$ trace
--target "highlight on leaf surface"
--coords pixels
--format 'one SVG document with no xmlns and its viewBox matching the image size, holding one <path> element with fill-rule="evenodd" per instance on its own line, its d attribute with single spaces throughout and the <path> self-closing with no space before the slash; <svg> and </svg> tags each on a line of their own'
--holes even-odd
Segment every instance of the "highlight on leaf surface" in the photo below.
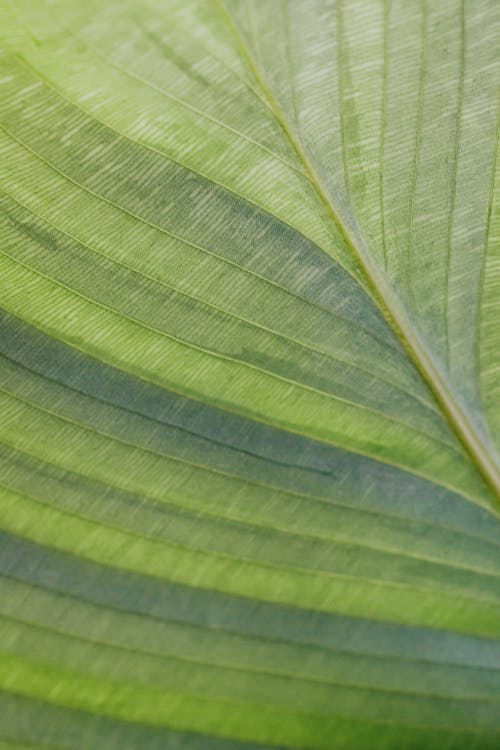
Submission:
<svg viewBox="0 0 500 750">
<path fill-rule="evenodd" d="M 497 152 L 500 68 L 500 3 L 492 0 L 19 0 L 0 0 L 0 48 L 0 748 L 60 750 L 272 750 L 486 750 L 500 747 L 500 203 Z"/>
</svg>

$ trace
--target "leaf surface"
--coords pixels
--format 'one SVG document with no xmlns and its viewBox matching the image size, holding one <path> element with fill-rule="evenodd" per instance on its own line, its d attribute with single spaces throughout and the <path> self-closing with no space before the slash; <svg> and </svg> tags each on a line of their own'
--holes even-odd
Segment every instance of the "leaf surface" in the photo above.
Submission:
<svg viewBox="0 0 500 750">
<path fill-rule="evenodd" d="M 2 543 L 0 549 L 0 747 L 209 750 L 498 748 L 500 742 L 500 461 L 500 221 L 497 161 L 500 12 L 495 0 L 428 2 L 353 0 L 73 1 L 21 0 L 1 5 L 0 113 L 0 466 Z"/>
</svg>

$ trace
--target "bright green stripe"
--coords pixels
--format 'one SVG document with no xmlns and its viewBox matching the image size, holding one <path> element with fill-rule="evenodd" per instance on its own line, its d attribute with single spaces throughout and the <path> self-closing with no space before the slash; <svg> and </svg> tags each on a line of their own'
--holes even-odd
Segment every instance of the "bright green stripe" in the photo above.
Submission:
<svg viewBox="0 0 500 750">
<path fill-rule="evenodd" d="M 69 419 L 62 420 L 23 401 L 11 399 L 4 392 L 0 398 L 4 405 L 6 437 L 9 443 L 62 467 L 81 473 L 82 469 L 108 485 L 107 490 L 117 487 L 182 507 L 266 527 L 273 525 L 295 533 L 337 539 L 335 533 L 325 530 L 324 523 L 336 519 L 342 520 L 343 533 L 339 541 L 352 542 L 352 534 L 347 533 L 350 527 L 359 531 L 363 526 L 365 539 L 373 539 L 372 545 L 383 549 L 394 546 L 394 535 L 374 525 L 378 517 L 341 514 L 324 504 L 313 507 L 309 498 L 257 483 L 244 483 L 242 479 L 225 471 L 215 471 L 186 457 L 179 459 L 150 448 L 150 434 L 145 433 L 145 450 L 120 438 L 111 440 L 101 431 L 83 429 Z M 123 466 L 132 461 L 143 466 L 141 481 L 132 476 L 123 477 Z M 484 545 L 484 552 L 491 555 L 495 573 L 498 550 Z M 86 405 L 83 418 L 88 419 L 92 409 Z M 290 516 L 290 499 L 294 504 L 294 515 Z M 443 543 L 440 535 L 435 534 L 437 544 Z M 396 537 L 404 545 L 404 537 L 399 533 Z M 161 478 L 161 488 L 158 492 L 157 478 Z M 116 430 L 117 420 L 115 416 L 113 422 Z M 64 434 L 64 447 L 60 442 Z"/>
<path fill-rule="evenodd" d="M 12 533 L 27 536 L 37 542 L 75 553 L 100 563 L 131 570 L 186 584 L 324 611 L 445 628 L 492 637 L 498 632 L 500 620 L 500 606 L 480 599 L 466 598 L 406 586 L 339 576 L 311 574 L 298 570 L 260 565 L 243 560 L 194 550 L 141 537 L 46 507 L 32 500 L 3 490 L 4 528 Z"/>
<path fill-rule="evenodd" d="M 140 691 L 143 686 L 187 693 L 206 699 L 264 704 L 270 707 L 292 709 L 303 712 L 357 718 L 363 710 L 364 719 L 378 721 L 390 708 L 396 712 L 401 723 L 447 725 L 456 724 L 457 728 L 467 728 L 468 715 L 463 725 L 464 712 L 474 712 L 478 718 L 478 727 L 494 729 L 498 727 L 498 704 L 485 698 L 481 700 L 455 700 L 435 694 L 419 694 L 411 691 L 387 692 L 355 686 L 307 681 L 296 677 L 244 672 L 175 659 L 162 659 L 155 655 L 126 651 L 109 645 L 67 636 L 60 631 L 50 631 L 30 626 L 15 619 L 0 618 L 3 650 L 11 656 L 43 663 L 65 670 L 81 673 L 88 677 L 135 684 Z"/>
<path fill-rule="evenodd" d="M 2 292 L 5 305 L 14 313 L 39 324 L 43 320 L 43 329 L 51 331 L 57 330 L 57 335 L 74 345 L 84 347 L 88 352 L 145 378 L 221 406 L 237 408 L 241 413 L 259 417 L 263 414 L 277 425 L 333 443 L 339 442 L 347 448 L 411 467 L 425 467 L 425 474 L 439 476 L 443 481 L 466 489 L 479 498 L 478 481 L 472 469 L 462 461 L 457 461 L 455 452 L 440 448 L 439 457 L 434 447 L 422 436 L 413 435 L 403 444 L 401 440 L 401 426 L 385 422 L 385 440 L 383 444 L 374 439 L 379 429 L 379 419 L 364 410 L 362 425 L 357 420 L 358 409 L 278 381 L 257 372 L 243 375 L 236 364 L 212 358 L 128 321 L 61 287 L 2 255 L 0 260 Z M 80 321 L 78 334 L 75 330 L 75 321 Z M 50 296 L 50 308 L 45 302 Z M 197 379 L 203 371 L 203 381 Z"/>
<path fill-rule="evenodd" d="M 351 306 L 346 313 L 340 303 L 353 290 L 343 288 L 342 280 L 336 278 L 330 267 L 323 268 L 317 283 L 322 279 L 322 284 L 313 297 L 309 288 L 299 284 L 301 278 L 290 262 L 285 279 L 273 278 L 273 266 L 257 272 L 248 265 L 250 258 L 232 260 L 164 230 L 139 222 L 127 213 L 78 186 L 14 141 L 3 134 L 5 166 L 12 165 L 3 176 L 3 182 L 15 195 L 16 200 L 71 237 L 77 238 L 89 251 L 99 253 L 149 278 L 197 298 L 217 308 L 225 308 L 237 317 L 250 319 L 257 324 L 328 351 L 332 356 L 348 358 L 362 367 L 365 358 L 345 344 L 350 333 L 368 346 L 385 353 L 383 359 L 373 358 L 370 364 L 379 372 L 389 371 L 391 378 L 409 384 L 423 398 L 426 394 L 414 372 L 404 366 L 404 360 L 394 341 L 377 338 L 377 330 L 371 333 L 364 325 L 368 325 L 370 308 L 359 299 L 360 314 Z M 76 215 L 62 210 L 57 197 L 63 190 L 81 205 L 83 210 Z M 96 238 L 93 230 L 95 217 L 103 227 L 103 235 Z M 336 297 L 322 299 L 333 284 L 337 290 Z M 143 256 L 134 251 L 138 243 L 148 251 Z M 311 266 L 318 262 L 312 250 L 308 248 Z M 124 241 L 117 245 L 110 239 L 117 235 Z M 227 249 L 237 251 L 239 245 Z M 41 192 L 32 190 L 39 185 Z M 280 317 L 274 314 L 280 309 Z"/>
<path fill-rule="evenodd" d="M 293 747 L 301 748 L 312 735 L 315 739 L 315 747 L 329 749 L 336 731 L 343 730 L 349 736 L 345 720 L 329 716 L 316 716 L 305 712 L 292 714 L 281 709 L 267 706 L 254 706 L 231 701 L 220 703 L 213 700 L 204 700 L 180 693 L 143 687 L 139 689 L 131 684 L 100 680 L 15 658 L 4 656 L 0 670 L 0 678 L 2 687 L 34 697 L 51 696 L 56 702 L 79 707 L 119 718 L 156 724 L 161 716 L 161 724 L 182 730 L 188 728 L 204 732 L 241 739 L 275 743 L 285 743 Z M 461 729 L 456 727 L 437 726 L 436 739 L 441 729 L 447 739 L 448 734 L 460 737 Z M 488 747 L 495 735 L 480 735 Z M 380 731 L 382 738 L 385 732 L 384 721 L 379 721 Z M 430 727 L 423 725 L 417 729 L 410 728 L 410 734 Z M 58 686 L 56 695 L 51 693 L 54 683 Z M 361 728 L 370 726 L 368 722 L 360 722 Z"/>
<path fill-rule="evenodd" d="M 167 110 L 170 123 L 167 141 L 160 142 L 152 133 L 149 137 L 137 139 L 137 128 L 132 126 L 130 121 L 132 113 L 126 100 L 122 98 L 120 110 L 116 105 L 115 94 L 116 86 L 129 91 L 132 100 L 139 94 L 143 101 L 143 117 L 147 119 L 165 115 L 165 103 L 162 96 L 119 72 L 82 49 L 82 44 L 66 34 L 65 55 L 77 69 L 84 63 L 102 81 L 99 96 L 94 98 L 88 90 L 81 106 L 97 121 L 103 120 L 111 130 L 151 148 L 166 149 L 181 164 L 218 186 L 223 185 L 236 199 L 243 199 L 256 206 L 264 208 L 273 218 L 301 233 L 321 247 L 331 251 L 332 245 L 336 246 L 340 262 L 355 278 L 359 278 L 359 272 L 345 248 L 339 234 L 331 224 L 307 178 L 301 175 L 302 165 L 294 172 L 275 159 L 267 156 L 251 145 L 236 143 L 234 149 L 224 133 L 224 162 L 221 166 L 219 150 L 207 135 L 215 136 L 215 144 L 219 137 L 205 120 L 201 122 L 184 108 L 169 101 Z M 69 91 L 73 100 L 78 101 L 82 96 L 79 77 L 64 77 L 59 65 L 55 72 L 46 56 L 41 61 L 33 48 L 25 47 L 24 54 L 36 70 L 38 76 L 45 73 L 50 81 L 55 74 L 63 90 Z M 191 148 L 187 148 L 184 138 L 175 136 L 175 132 L 187 128 L 192 136 Z M 12 102 L 10 110 L 14 110 L 16 102 Z"/>
<path fill-rule="evenodd" d="M 106 747 L 115 750 L 134 750 L 138 747 L 146 747 L 150 750 L 163 750 L 167 747 L 177 750 L 270 750 L 269 746 L 264 746 L 260 743 L 241 743 L 235 740 L 191 732 L 179 732 L 160 727 L 112 719 L 102 715 L 58 705 L 54 703 L 27 697 L 18 693 L 0 692 L 0 732 L 4 736 L 25 742 L 36 747 L 42 742 L 50 748 L 56 747 L 60 750 L 83 750 Z"/>
<path fill-rule="evenodd" d="M 424 586 L 441 588 L 468 594 L 471 588 L 478 594 L 495 599 L 498 593 L 497 568 L 494 564 L 488 577 L 488 571 L 462 569 L 451 564 L 441 567 L 416 555 L 405 560 L 405 550 L 393 551 L 385 550 L 381 542 L 375 550 L 358 543 L 343 543 L 330 536 L 331 541 L 303 532 L 281 534 L 268 523 L 261 525 L 240 525 L 216 516 L 193 514 L 147 503 L 141 497 L 142 507 L 140 516 L 135 511 L 137 497 L 129 496 L 111 487 L 106 487 L 107 500 L 104 504 L 94 497 L 96 487 L 85 483 L 81 477 L 74 477 L 70 484 L 62 474 L 57 482 L 38 472 L 28 481 L 34 467 L 23 461 L 14 473 L 14 460 L 11 456 L 4 469 L 10 475 L 0 486 L 19 491 L 51 505 L 142 534 L 189 545 L 195 535 L 198 545 L 206 549 L 266 562 L 368 577 L 372 577 L 374 568 L 382 580 L 406 582 Z M 227 493 L 227 502 L 231 501 L 231 494 Z M 182 507 L 182 498 L 176 502 Z M 0 472 L 3 463 L 0 455 Z"/>
<path fill-rule="evenodd" d="M 88 111 L 89 97 L 86 91 L 84 106 L 77 104 L 82 92 L 75 91 L 75 96 L 69 99 L 60 88 L 52 85 L 51 78 L 44 77 L 43 72 L 47 61 L 38 60 L 35 67 L 27 61 L 33 58 L 33 49 L 26 49 L 20 58 L 5 57 L 2 63 L 9 73 L 15 72 L 17 87 L 13 86 L 12 78 L 4 81 L 4 92 L 12 91 L 3 122 L 17 122 L 17 127 L 24 131 L 26 124 L 18 116 L 20 103 L 15 94 L 16 90 L 28 89 L 30 98 L 37 110 L 37 117 L 40 127 L 45 124 L 48 138 L 41 144 L 44 149 L 48 146 L 55 127 L 60 127 L 63 122 L 72 127 L 74 136 L 80 139 L 79 128 L 74 128 L 76 120 L 100 134 L 105 140 L 112 139 L 123 146 L 123 150 L 140 156 L 136 167 L 143 175 L 147 174 L 150 182 L 158 177 L 159 164 L 166 165 L 165 155 L 168 159 L 170 171 L 177 175 L 181 172 L 187 177 L 195 178 L 210 204 L 238 207 L 238 223 L 245 223 L 251 215 L 258 220 L 253 223 L 253 229 L 261 232 L 263 223 L 269 232 L 269 224 L 291 238 L 292 249 L 299 243 L 302 251 L 310 247 L 331 249 L 332 239 L 340 248 L 344 243 L 324 215 L 319 223 L 317 212 L 323 210 L 307 180 L 300 179 L 300 207 L 296 214 L 302 213 L 312 231 L 308 234 L 282 216 L 284 211 L 274 212 L 272 204 L 266 206 L 250 197 L 247 190 L 240 191 L 231 186 L 230 182 L 222 182 L 206 172 L 208 163 L 205 158 L 202 166 L 194 167 L 187 153 L 176 159 L 174 143 L 158 148 L 143 137 L 137 138 L 125 122 L 125 128 L 113 126 L 113 116 L 101 119 L 97 110 Z M 343 266 L 331 266 L 331 260 L 324 267 L 336 268 L 336 279 L 347 284 L 349 289 L 360 295 L 365 304 L 361 308 L 363 322 L 376 330 L 378 334 L 390 341 L 392 336 L 374 308 L 366 309 L 367 296 L 360 286 L 359 273 L 348 254 L 343 253 L 342 258 Z M 232 248 L 227 226 L 220 226 L 217 221 L 213 221 L 214 233 L 224 239 L 223 246 L 218 248 L 217 254 L 244 259 L 244 266 L 261 271 L 271 269 L 273 265 L 270 258 L 261 258 L 258 263 L 250 257 L 245 247 L 239 244 Z M 142 200 L 140 193 L 137 189 L 133 197 L 133 206 L 141 205 L 151 217 L 159 217 L 151 202 Z M 190 235 L 197 226 L 175 211 L 176 227 L 185 227 Z M 59 117 L 53 118 L 53 110 L 38 106 L 40 96 L 58 109 Z M 81 63 L 81 47 L 74 58 L 73 41 L 66 53 L 77 63 Z M 246 170 L 237 174 L 245 183 L 249 175 Z M 106 180 L 106 192 L 114 192 L 114 187 Z M 155 166 L 152 171 L 145 168 L 145 159 Z M 280 237 L 273 232 L 273 244 L 282 242 Z M 85 63 L 95 69 L 95 62 L 84 57 Z M 206 131 L 199 143 L 203 149 L 206 143 Z M 214 212 L 209 208 L 205 213 L 206 218 L 213 216 Z M 70 158 L 68 165 L 73 173 L 75 164 Z M 310 207 L 314 207 L 314 222 L 311 221 Z M 81 161 L 78 170 L 81 175 L 85 163 Z M 292 201 L 297 202 L 296 192 L 292 189 Z M 289 255 L 290 249 L 283 248 L 284 258 Z M 76 143 L 74 138 L 66 144 L 71 147 Z M 143 183 L 143 179 L 136 179 L 137 188 Z M 38 140 L 36 131 L 31 130 L 31 136 Z M 118 190 L 122 197 L 126 197 L 127 191 Z M 213 242 L 213 238 L 205 236 L 205 241 Z M 269 177 L 269 173 L 261 172 L 260 176 Z M 314 267 L 307 271 L 315 276 Z M 132 90 L 137 93 L 137 86 L 133 83 Z M 57 158 L 64 157 L 63 153 L 58 151 Z M 296 180 L 296 175 L 292 175 L 292 182 Z M 102 103 L 96 102 L 99 110 Z M 163 117 L 165 111 L 161 102 Z M 274 189 L 273 198 L 278 195 Z M 163 216 L 162 224 L 168 217 Z M 271 275 L 278 273 L 275 268 Z M 330 307 L 332 303 L 328 302 L 325 306 Z M 204 234 L 197 231 L 201 238 Z"/>
<path fill-rule="evenodd" d="M 272 641 L 318 646 L 334 653 L 341 651 L 348 653 L 400 659 L 411 662 L 434 663 L 487 669 L 498 663 L 499 641 L 432 629 L 390 624 L 268 603 L 197 588 L 195 601 L 191 587 L 96 564 L 83 558 L 38 545 L 25 539 L 2 533 L 0 551 L 1 570 L 11 579 L 21 580 L 36 588 L 55 590 L 62 594 L 123 612 L 138 614 L 154 621 L 184 623 L 217 629 L 224 633 L 244 635 Z"/>
<path fill-rule="evenodd" d="M 308 561 L 307 567 L 343 572 L 352 575 L 360 574 L 371 577 L 371 570 L 376 568 L 381 578 L 393 578 L 392 571 L 394 564 L 394 558 L 389 557 L 385 559 L 373 552 L 371 561 L 368 551 L 362 552 L 357 561 L 353 562 L 352 557 L 346 547 L 342 558 L 342 548 L 337 548 L 336 556 L 337 562 L 327 546 L 318 541 L 309 553 L 304 546 L 310 541 L 305 537 L 294 547 L 294 540 L 285 538 L 255 539 L 256 545 L 252 546 L 253 538 L 246 542 L 243 528 L 239 537 L 234 536 L 238 533 L 238 527 L 233 527 L 233 538 L 236 545 L 224 546 L 224 540 L 230 543 L 231 527 L 227 526 L 214 527 L 215 522 L 208 518 L 204 521 L 212 526 L 205 531 L 209 540 L 213 537 L 219 541 L 215 543 L 215 549 L 232 554 L 244 552 L 247 557 L 256 557 L 265 560 L 276 563 L 283 562 L 303 567 L 302 558 L 304 554 Z M 432 577 L 437 585 L 441 585 L 461 588 L 460 580 L 460 570 L 431 568 L 425 574 L 425 567 L 418 569 L 409 559 L 405 566 L 405 574 L 395 578 L 404 581 L 412 581 L 425 586 L 428 579 Z M 160 537 L 185 543 L 189 541 L 192 532 L 200 538 L 196 528 L 196 524 L 201 522 L 201 518 L 194 519 L 195 525 L 184 523 L 184 531 L 182 519 L 171 517 L 169 525 L 170 529 L 169 533 L 159 533 Z M 185 461 L 180 463 L 160 461 L 161 456 L 153 456 L 156 460 L 156 472 L 161 471 L 165 482 L 169 476 L 169 468 L 176 481 L 183 485 L 182 471 L 188 470 L 191 481 L 196 467 Z M 486 597 L 495 595 L 497 588 L 494 578 L 473 578 L 471 582 L 463 572 L 462 578 L 466 593 L 471 583 L 476 591 L 485 593 Z M 71 438 L 67 423 L 59 424 L 53 421 L 55 438 L 59 439 L 61 426 L 65 431 L 66 435 L 64 452 L 68 453 L 68 444 L 74 444 L 77 455 L 81 455 L 82 445 L 81 434 L 77 433 Z M 14 410 L 6 404 L 6 414 L 10 413 L 10 417 L 16 419 L 15 426 L 10 429 L 10 440 L 21 427 L 22 422 L 26 417 L 26 406 L 22 412 Z M 214 477 L 219 480 L 217 494 L 222 504 L 225 493 L 231 500 L 230 489 L 231 485 L 227 485 L 226 476 Z M 165 524 L 165 517 L 159 517 L 156 521 L 150 520 L 143 513 L 141 525 L 137 528 L 139 532 L 148 534 L 148 522 L 155 528 L 158 521 Z M 97 514 L 93 513 L 94 517 L 101 517 L 104 522 L 109 521 L 114 525 L 116 524 L 115 512 L 100 514 L 98 509 Z M 37 413 L 33 411 L 28 434 L 32 440 L 35 436 Z M 108 466 L 112 458 L 111 445 L 104 449 L 99 450 Z M 50 421 L 45 421 L 44 438 L 47 447 Z M 112 448 L 118 447 L 127 450 L 131 447 L 115 441 Z M 63 508 L 76 509 L 79 513 L 80 504 L 67 506 L 63 502 Z M 116 460 L 120 462 L 120 454 L 115 451 Z M 265 503 L 270 499 L 264 495 L 261 500 Z M 176 503 L 182 506 L 182 499 L 178 498 Z M 264 516 L 263 522 L 266 527 L 269 523 Z M 149 459 L 151 451 L 143 455 Z M 153 468 L 155 464 L 149 460 L 149 465 Z M 259 531 L 255 526 L 253 534 Z M 213 543 L 209 542 L 208 547 L 213 547 Z M 366 567 L 362 566 L 366 557 Z M 199 478 L 204 476 L 203 469 Z M 90 435 L 98 439 L 99 435 Z M 35 492 L 38 497 L 39 492 L 37 488 Z M 84 440 L 87 435 L 83 433 Z M 101 444 L 106 447 L 106 442 Z M 136 528 L 133 522 L 132 528 Z M 91 450 L 90 455 L 95 452 Z"/>
<path fill-rule="evenodd" d="M 287 337 L 276 336 L 266 329 L 251 326 L 241 318 L 231 317 L 216 308 L 207 309 L 197 298 L 186 298 L 108 262 L 103 262 L 99 256 L 90 264 L 86 250 L 55 231 L 51 226 L 34 220 L 32 215 L 13 210 L 10 201 L 5 210 L 5 221 L 9 229 L 8 253 L 77 291 L 149 326 L 205 348 L 208 341 L 210 350 L 284 376 L 293 380 L 385 413 L 400 421 L 402 412 L 406 415 L 404 422 L 446 439 L 440 419 L 429 413 L 437 411 L 435 405 L 418 394 L 414 404 L 413 394 L 391 382 L 391 375 L 377 374 L 376 368 L 365 370 L 351 361 L 342 360 Z M 374 357 L 373 362 L 385 362 L 385 357 Z M 356 373 L 356 385 L 351 384 Z"/>
<path fill-rule="evenodd" d="M 126 648 L 133 654 L 157 657 L 167 665 L 169 659 L 194 666 L 228 669 L 258 674 L 296 679 L 390 693 L 434 695 L 451 698 L 492 701 L 500 699 L 500 674 L 494 670 L 467 668 L 424 661 L 350 653 L 337 649 L 327 649 L 235 634 L 167 621 L 161 622 L 94 604 L 4 578 L 0 578 L 0 611 L 16 620 L 20 618 L 27 623 L 93 641 L 104 646 Z"/>
<path fill-rule="evenodd" d="M 447 433 L 443 429 L 442 424 L 434 419 L 425 419 L 423 414 L 418 421 L 422 422 L 426 429 L 430 431 L 429 436 L 434 436 L 440 439 L 445 439 Z M 213 356 L 219 356 L 231 362 L 238 362 L 238 360 L 226 353 L 217 353 L 217 347 L 214 354 L 204 345 L 200 346 L 185 340 L 174 334 L 168 334 L 174 340 L 185 344 L 192 347 L 196 350 L 210 354 Z M 271 353 L 271 355 L 264 353 L 259 356 L 255 362 L 249 362 L 248 366 L 258 371 L 262 371 L 262 363 L 268 367 L 271 362 L 271 366 L 279 360 L 279 351 Z M 357 391 L 353 402 L 349 397 L 353 392 L 345 392 L 345 385 L 337 384 L 333 397 L 346 404 L 356 405 L 359 397 Z M 156 322 L 154 326 L 148 326 L 140 320 L 144 313 L 141 308 L 138 320 L 136 311 L 135 316 L 132 310 L 130 314 L 121 313 L 121 317 L 125 320 L 141 324 L 154 332 L 163 333 L 160 327 L 159 329 Z M 286 382 L 294 385 L 298 385 L 296 373 L 294 378 L 294 366 L 289 363 L 286 375 L 276 373 L 275 377 L 282 379 Z M 327 395 L 327 388 L 325 392 L 324 386 L 318 388 L 317 385 L 309 384 L 304 380 L 304 386 L 312 391 L 316 391 L 321 395 Z M 401 406 L 395 405 L 394 414 L 387 413 L 386 417 L 397 423 L 399 420 L 399 413 Z M 101 274 L 98 274 L 98 280 L 91 283 L 92 292 L 91 299 L 95 298 L 95 291 L 99 286 L 101 282 Z M 388 407 L 384 400 L 380 405 L 376 399 L 374 404 L 378 407 Z M 374 408 L 373 402 L 370 408 L 375 414 L 379 414 L 378 408 Z M 108 303 L 100 303 L 104 308 L 108 309 Z M 453 439 L 448 438 L 447 442 L 453 446 Z M 192 320 L 191 325 L 196 327 L 196 321 Z M 360 406 L 363 407 L 363 399 L 360 399 Z M 247 345 L 250 349 L 252 348 L 251 341 Z M 122 288 L 121 293 L 126 294 L 125 289 Z M 67 286 L 62 282 L 58 282 L 64 287 Z M 372 401 L 374 397 L 370 396 L 368 400 Z M 41 275 L 45 275 L 52 276 L 46 272 Z M 318 367 L 318 363 L 316 363 L 316 369 L 320 371 Z M 82 293 L 82 297 L 86 298 L 86 295 Z M 28 262 L 28 268 L 32 267 Z M 114 312 L 112 304 L 110 308 Z M 263 373 L 267 372 L 264 367 Z M 302 375 L 299 380 L 304 379 Z M 426 434 L 425 429 L 422 433 Z M 297 361 L 297 357 L 293 358 Z M 228 340 L 226 335 L 225 340 Z"/>
<path fill-rule="evenodd" d="M 143 513 L 155 513 L 155 501 L 163 503 L 156 511 L 163 519 L 176 517 L 170 506 L 193 510 L 202 517 L 207 524 L 214 524 L 217 519 L 227 520 L 226 528 L 230 528 L 231 523 L 250 525 L 253 535 L 261 529 L 272 529 L 284 531 L 304 540 L 329 540 L 339 546 L 340 551 L 346 543 L 360 551 L 365 548 L 406 555 L 411 545 L 412 533 L 419 527 L 411 526 L 405 531 L 402 525 L 391 528 L 387 520 L 382 529 L 377 526 L 378 514 L 366 517 L 339 511 L 334 507 L 329 508 L 328 504 L 314 506 L 312 497 L 301 507 L 299 498 L 294 497 L 294 517 L 287 516 L 285 496 L 280 503 L 279 495 L 266 493 L 261 496 L 239 492 L 241 507 L 233 501 L 229 509 L 223 503 L 222 496 L 218 494 L 219 502 L 209 504 L 209 496 L 197 504 L 190 495 L 176 495 L 133 493 L 119 482 L 119 474 L 112 475 L 112 482 L 94 479 L 66 468 L 62 469 L 53 459 L 31 479 L 33 456 L 19 451 L 14 452 L 2 445 L 0 451 L 9 456 L 11 470 L 8 484 L 35 495 L 41 491 L 47 499 L 53 502 L 67 479 L 68 472 L 72 475 L 72 483 L 59 500 L 63 507 L 72 507 L 71 498 L 76 486 L 81 487 L 89 486 L 89 492 L 116 496 L 125 495 L 128 508 L 136 502 L 154 501 L 152 507 Z M 440 556 L 448 558 L 447 564 L 455 567 L 454 556 L 438 549 L 449 541 L 448 549 L 457 551 L 459 568 L 475 570 L 480 573 L 496 573 L 496 567 L 492 561 L 496 560 L 498 550 L 484 541 L 436 528 L 434 543 L 425 550 L 437 561 Z M 104 507 L 100 509 L 91 495 L 84 505 L 88 512 L 100 514 L 117 513 L 117 507 L 112 511 Z M 363 530 L 363 539 L 370 540 L 370 544 L 361 542 L 350 533 L 349 528 Z M 341 524 L 342 531 L 338 533 L 329 530 L 325 523 Z M 478 569 L 470 568 L 471 554 L 477 559 Z M 22 465 L 22 474 L 14 473 L 14 463 Z M 410 557 L 420 559 L 418 543 L 415 551 Z M 204 477 L 204 491 L 209 491 L 211 485 Z M 431 535 L 426 529 L 425 541 Z M 232 484 L 225 488 L 231 498 L 229 490 Z M 387 548 L 381 543 L 387 539 Z M 54 485 L 54 473 L 58 481 Z M 223 484 L 217 492 L 223 492 Z M 82 505 L 80 499 L 75 507 Z"/>
<path fill-rule="evenodd" d="M 316 533 L 324 533 L 332 527 L 339 531 L 350 526 L 350 519 L 356 518 L 362 538 L 373 542 L 373 519 L 378 530 L 395 535 L 407 534 L 402 545 L 407 548 L 409 544 L 440 546 L 443 552 L 454 554 L 461 551 L 469 563 L 476 559 L 473 548 L 465 543 L 464 532 L 472 541 L 476 538 L 482 542 L 482 549 L 487 550 L 486 540 L 498 546 L 498 531 L 493 513 L 478 508 L 459 496 L 409 474 L 360 457 L 207 406 L 152 385 L 89 357 L 3 312 L 1 316 L 3 335 L 0 344 L 9 359 L 24 366 L 15 376 L 16 387 L 21 387 L 29 373 L 43 375 L 46 389 L 56 389 L 53 399 L 61 404 L 71 402 L 71 408 L 97 425 L 106 413 L 116 426 L 135 423 L 135 436 L 154 432 L 161 445 L 168 445 L 167 452 L 223 471 L 237 474 L 252 482 L 293 491 L 295 509 L 300 494 L 308 496 L 308 513 L 300 518 L 304 525 L 313 514 L 312 494 L 329 501 L 330 511 L 338 514 L 316 527 Z M 460 545 L 452 535 L 448 543 L 447 530 L 461 531 Z M 295 523 L 288 507 L 280 523 Z M 70 387 L 66 397 L 58 384 Z M 79 406 L 81 396 L 90 396 Z M 168 433 L 172 440 L 162 441 Z M 408 498 L 402 506 L 401 497 Z"/>
</svg>

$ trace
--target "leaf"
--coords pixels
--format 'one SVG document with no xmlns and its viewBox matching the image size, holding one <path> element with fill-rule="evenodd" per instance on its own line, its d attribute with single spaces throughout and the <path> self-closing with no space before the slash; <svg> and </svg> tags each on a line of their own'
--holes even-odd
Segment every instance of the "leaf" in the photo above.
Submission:
<svg viewBox="0 0 500 750">
<path fill-rule="evenodd" d="M 20 0 L 2 5 L 0 80 L 1 323 L 0 392 L 1 409 L 0 748 L 212 750 L 282 748 L 399 750 L 497 748 L 500 743 L 500 554 L 498 497 L 500 493 L 500 200 L 497 164 L 500 5 L 493 0 L 409 3 L 403 0 L 167 0 L 64 0 Z"/>
</svg>

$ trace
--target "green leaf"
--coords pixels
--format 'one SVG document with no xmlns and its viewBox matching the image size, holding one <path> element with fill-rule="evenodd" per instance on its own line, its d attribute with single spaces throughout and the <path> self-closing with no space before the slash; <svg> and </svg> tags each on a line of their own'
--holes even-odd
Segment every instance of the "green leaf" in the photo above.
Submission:
<svg viewBox="0 0 500 750">
<path fill-rule="evenodd" d="M 500 747 L 500 197 L 497 161 L 500 5 L 496 0 L 164 0 L 5 0 L 0 7 L 0 410 L 0 747 L 60 750 L 268 750 L 275 747 L 315 750 L 481 750 Z"/>
</svg>

